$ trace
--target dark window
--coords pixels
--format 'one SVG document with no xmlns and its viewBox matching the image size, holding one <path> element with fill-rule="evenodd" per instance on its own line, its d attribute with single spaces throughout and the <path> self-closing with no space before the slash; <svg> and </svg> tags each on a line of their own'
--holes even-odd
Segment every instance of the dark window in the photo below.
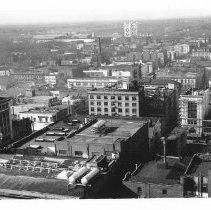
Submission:
<svg viewBox="0 0 211 210">
<path fill-rule="evenodd" d="M 194 102 L 189 101 L 188 104 L 188 118 L 197 118 L 197 104 L 198 103 Z"/>
<path fill-rule="evenodd" d="M 125 103 L 125 106 L 128 107 L 129 105 L 129 103 Z"/>
<path fill-rule="evenodd" d="M 129 96 L 125 96 L 125 100 L 129 100 Z"/>
<path fill-rule="evenodd" d="M 122 103 L 117 103 L 119 104 L 117 105 L 121 107 L 122 105 Z"/>
<path fill-rule="evenodd" d="M 94 102 L 90 102 L 90 105 L 94 105 Z"/>
<path fill-rule="evenodd" d="M 122 110 L 121 107 L 120 109 L 119 107 L 118 112 L 120 112 L 121 114 Z"/>
<path fill-rule="evenodd" d="M 66 155 L 67 153 L 67 151 L 65 150 L 59 150 L 59 154 Z"/>
<path fill-rule="evenodd" d="M 111 99 L 114 100 L 115 98 L 115 96 L 111 96 Z"/>
<path fill-rule="evenodd" d="M 100 112 L 101 112 L 101 108 L 97 108 L 97 111 Z"/>
<path fill-rule="evenodd" d="M 100 106 L 101 104 L 101 102 L 97 102 L 97 105 Z"/>
<path fill-rule="evenodd" d="M 83 152 L 81 151 L 75 151 L 75 156 L 82 156 L 83 154 Z"/>
<path fill-rule="evenodd" d="M 132 96 L 132 100 L 135 101 L 133 100 L 137 100 L 136 97 L 137 96 Z"/>
<path fill-rule="evenodd" d="M 132 107 L 136 107 L 136 103 L 132 103 Z"/>
<path fill-rule="evenodd" d="M 108 99 L 108 96 L 104 96 L 104 99 Z"/>
<path fill-rule="evenodd" d="M 129 113 L 129 109 L 125 109 L 125 112 L 128 113 Z"/>
<path fill-rule="evenodd" d="M 94 107 L 91 107 L 91 111 L 94 111 Z"/>
<path fill-rule="evenodd" d="M 107 106 L 108 104 L 108 102 L 103 102 L 105 103 L 103 104 Z"/>
<path fill-rule="evenodd" d="M 94 96 L 92 95 L 90 95 L 90 99 L 94 99 Z"/>
<path fill-rule="evenodd" d="M 101 99 L 101 96 L 97 95 L 97 99 Z"/>
<path fill-rule="evenodd" d="M 135 114 L 136 114 L 136 109 L 132 109 L 132 113 Z"/>
<path fill-rule="evenodd" d="M 162 192 L 163 195 L 166 195 L 167 194 L 167 190 L 165 189 L 163 189 Z"/>
<path fill-rule="evenodd" d="M 107 112 L 108 112 L 108 108 L 104 108 L 104 111 Z"/>
<path fill-rule="evenodd" d="M 122 97 L 120 96 L 118 96 L 118 100 L 122 100 Z"/>
</svg>

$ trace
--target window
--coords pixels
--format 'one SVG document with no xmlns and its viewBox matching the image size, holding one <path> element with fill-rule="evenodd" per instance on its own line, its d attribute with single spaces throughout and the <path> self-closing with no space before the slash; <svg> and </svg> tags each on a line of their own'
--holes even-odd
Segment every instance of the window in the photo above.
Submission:
<svg viewBox="0 0 211 210">
<path fill-rule="evenodd" d="M 129 103 L 125 103 L 125 106 L 128 107 L 129 105 Z"/>
<path fill-rule="evenodd" d="M 138 197 L 141 197 L 142 193 L 142 187 L 137 187 L 137 191 Z"/>
<path fill-rule="evenodd" d="M 101 102 L 97 102 L 97 105 L 100 106 L 101 104 Z"/>
<path fill-rule="evenodd" d="M 91 111 L 94 111 L 94 107 L 91 107 Z"/>
<path fill-rule="evenodd" d="M 105 103 L 103 104 L 107 106 L 108 104 L 108 102 L 103 102 Z"/>
<path fill-rule="evenodd" d="M 114 108 L 112 108 L 111 111 L 114 112 L 117 110 Z"/>
<path fill-rule="evenodd" d="M 108 108 L 104 108 L 104 111 L 107 112 L 108 112 Z"/>
<path fill-rule="evenodd" d="M 111 96 L 111 100 L 114 100 L 115 98 L 115 96 Z"/>
<path fill-rule="evenodd" d="M 64 155 L 68 154 L 67 153 L 67 151 L 65 150 L 59 150 L 59 154 Z"/>
<path fill-rule="evenodd" d="M 92 95 L 90 95 L 90 99 L 94 99 L 94 96 Z"/>
<path fill-rule="evenodd" d="M 90 102 L 90 105 L 94 105 L 94 102 Z"/>
<path fill-rule="evenodd" d="M 108 96 L 104 96 L 104 99 L 108 99 Z"/>
<path fill-rule="evenodd" d="M 118 103 L 118 106 L 122 107 L 122 103 Z"/>
<path fill-rule="evenodd" d="M 197 103 L 195 102 L 189 101 L 188 104 L 188 118 L 197 118 Z"/>
<path fill-rule="evenodd" d="M 128 108 L 124 110 L 126 111 L 124 112 L 129 113 L 129 109 Z"/>
<path fill-rule="evenodd" d="M 120 96 L 118 96 L 118 100 L 122 100 L 122 97 Z"/>
<path fill-rule="evenodd" d="M 97 108 L 97 112 L 101 112 L 101 108 Z"/>
<path fill-rule="evenodd" d="M 133 100 L 137 100 L 136 97 L 137 96 L 132 96 L 132 100 L 135 101 Z"/>
<path fill-rule="evenodd" d="M 125 100 L 129 100 L 129 96 L 125 96 Z"/>
<path fill-rule="evenodd" d="M 132 103 L 132 107 L 136 107 L 136 103 Z"/>
<path fill-rule="evenodd" d="M 118 112 L 120 112 L 121 114 L 122 110 L 121 107 L 120 109 L 119 107 Z"/>
<path fill-rule="evenodd" d="M 101 96 L 97 95 L 97 99 L 101 99 Z"/>
<path fill-rule="evenodd" d="M 76 86 L 81 86 L 81 83 L 80 82 L 76 82 Z"/>
<path fill-rule="evenodd" d="M 132 114 L 136 114 L 136 109 L 132 109 Z"/>
<path fill-rule="evenodd" d="M 83 152 L 81 151 L 75 151 L 75 156 L 82 156 L 83 154 Z"/>
<path fill-rule="evenodd" d="M 166 195 L 167 194 L 167 190 L 165 189 L 163 189 L 162 192 L 163 195 Z"/>
</svg>

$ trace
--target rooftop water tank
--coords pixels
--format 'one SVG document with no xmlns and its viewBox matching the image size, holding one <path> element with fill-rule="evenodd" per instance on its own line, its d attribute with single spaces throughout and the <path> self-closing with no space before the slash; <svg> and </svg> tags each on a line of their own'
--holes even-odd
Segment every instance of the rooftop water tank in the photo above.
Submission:
<svg viewBox="0 0 211 210">
<path fill-rule="evenodd" d="M 81 168 L 71 176 L 69 178 L 69 184 L 75 184 L 75 181 L 80 177 L 87 172 L 88 172 L 88 168 L 85 166 Z"/>
<path fill-rule="evenodd" d="M 81 179 L 81 182 L 83 185 L 87 185 L 90 180 L 97 175 L 100 171 L 98 168 L 93 168 L 90 172 Z"/>
</svg>

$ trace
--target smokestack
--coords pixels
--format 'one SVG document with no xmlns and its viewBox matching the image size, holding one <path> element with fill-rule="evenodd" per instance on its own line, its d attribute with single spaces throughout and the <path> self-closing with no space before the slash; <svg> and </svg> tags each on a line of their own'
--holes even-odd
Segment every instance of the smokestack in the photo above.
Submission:
<svg viewBox="0 0 211 210">
<path fill-rule="evenodd" d="M 161 141 L 163 142 L 163 150 L 164 160 L 164 164 L 167 165 L 166 154 L 166 138 L 165 137 L 161 137 Z"/>
</svg>

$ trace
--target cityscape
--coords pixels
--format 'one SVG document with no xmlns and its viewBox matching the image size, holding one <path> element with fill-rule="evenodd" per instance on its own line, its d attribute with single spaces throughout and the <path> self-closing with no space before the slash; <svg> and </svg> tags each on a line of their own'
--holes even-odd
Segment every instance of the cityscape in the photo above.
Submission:
<svg viewBox="0 0 211 210">
<path fill-rule="evenodd" d="M 107 21 L 92 21 L 71 23 L 48 23 L 0 24 L 0 200 L 16 199 L 126 199 L 163 198 L 211 198 L 211 53 L 211 17 L 175 17 L 173 18 L 141 19 L 135 18 Z"/>
</svg>

